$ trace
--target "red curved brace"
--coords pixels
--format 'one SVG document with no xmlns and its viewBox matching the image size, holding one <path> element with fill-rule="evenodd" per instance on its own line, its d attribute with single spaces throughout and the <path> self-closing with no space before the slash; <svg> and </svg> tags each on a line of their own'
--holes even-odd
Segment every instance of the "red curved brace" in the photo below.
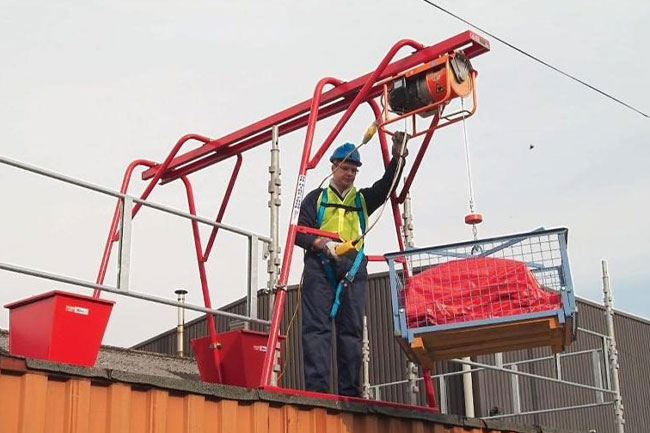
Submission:
<svg viewBox="0 0 650 433">
<path fill-rule="evenodd" d="M 120 215 L 121 205 L 122 201 L 118 199 L 114 212 L 103 254 L 95 284 L 103 284 L 108 264 L 110 257 L 112 244 L 117 240 L 117 228 Z M 143 165 L 151 168 L 157 164 L 155 162 L 142 159 L 138 159 L 130 163 L 125 172 L 120 190 L 121 194 L 126 194 L 131 178 L 133 172 L 136 167 Z M 93 297 L 98 298 L 101 291 L 96 289 L 93 293 Z"/>
<path fill-rule="evenodd" d="M 339 84 L 340 80 L 331 77 L 327 77 L 322 79 L 317 83 L 312 100 L 308 124 L 302 153 L 296 190 L 291 216 L 279 278 L 276 287 L 280 288 L 276 295 L 272 314 L 267 347 L 276 347 L 286 294 L 285 288 L 288 277 L 297 229 L 297 221 L 305 185 L 305 176 L 307 171 L 313 140 L 315 125 L 318 119 L 318 114 L 323 87 L 329 84 Z M 260 380 L 260 387 L 270 385 L 273 357 L 269 355 L 274 351 L 267 351 Z"/>
<path fill-rule="evenodd" d="M 308 170 L 312 169 L 316 166 L 331 143 L 324 142 L 311 160 L 309 158 L 313 141 L 315 126 L 318 119 L 318 115 L 322 91 L 325 85 L 339 85 L 343 82 L 337 78 L 327 77 L 322 79 L 317 83 L 312 100 L 306 134 L 304 149 L 307 152 L 303 152 L 303 160 L 301 160 L 301 166 L 300 171 L 303 175 Z M 349 105 L 347 110 L 349 111 L 357 98 L 356 97 L 350 105 Z"/>
<path fill-rule="evenodd" d="M 236 155 L 247 151 L 263 143 L 271 141 L 271 131 L 263 131 L 234 145 L 227 147 L 221 147 L 210 156 L 193 162 L 176 169 L 170 170 L 163 176 L 162 182 L 164 183 L 174 180 L 177 176 L 189 174 L 207 167 Z M 322 108 L 319 112 L 318 120 L 322 120 L 338 113 L 343 110 L 349 105 L 351 98 L 346 98 Z M 279 126 L 279 136 L 301 129 L 307 125 L 309 113 Z"/>
<path fill-rule="evenodd" d="M 197 221 L 192 218 L 191 223 L 195 245 L 195 249 L 199 271 L 201 285 L 205 308 L 212 308 L 205 266 L 205 262 L 203 258 L 199 227 Z M 206 317 L 210 342 L 209 348 L 211 349 L 217 376 L 218 383 L 222 383 L 221 361 L 220 352 L 217 348 L 217 339 L 216 326 L 213 314 L 206 314 Z M 194 216 L 196 216 L 195 204 L 192 185 L 185 175 L 180 178 L 185 186 L 188 203 L 189 213 Z"/>
</svg>

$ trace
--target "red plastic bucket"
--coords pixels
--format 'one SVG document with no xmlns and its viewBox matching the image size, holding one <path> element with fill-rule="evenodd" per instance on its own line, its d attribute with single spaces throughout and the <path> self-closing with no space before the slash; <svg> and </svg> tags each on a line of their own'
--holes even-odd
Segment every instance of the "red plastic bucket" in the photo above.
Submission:
<svg viewBox="0 0 650 433">
<path fill-rule="evenodd" d="M 267 349 L 268 333 L 246 330 L 235 330 L 217 334 L 217 348 L 220 352 L 222 384 L 251 388 L 257 388 L 260 383 L 262 368 Z M 191 342 L 201 379 L 206 382 L 219 383 L 216 365 L 210 344 L 210 338 L 207 336 L 191 340 Z M 286 338 L 281 335 L 280 342 Z"/>
<path fill-rule="evenodd" d="M 114 302 L 56 290 L 4 305 L 10 310 L 9 319 L 9 352 L 14 355 L 84 366 L 93 366 L 95 362 Z"/>
</svg>

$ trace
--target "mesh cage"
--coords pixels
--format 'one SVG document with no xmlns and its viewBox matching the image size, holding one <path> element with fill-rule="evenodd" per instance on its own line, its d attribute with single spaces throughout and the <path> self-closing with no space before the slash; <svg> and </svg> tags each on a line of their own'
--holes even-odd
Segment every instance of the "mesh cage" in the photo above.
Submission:
<svg viewBox="0 0 650 433">
<path fill-rule="evenodd" d="M 535 317 L 557 316 L 562 323 L 575 312 L 575 304 L 566 250 L 567 228 L 560 228 L 441 246 L 414 249 L 385 255 L 389 267 L 395 329 L 395 333 L 410 340 L 415 333 L 527 319 Z"/>
</svg>

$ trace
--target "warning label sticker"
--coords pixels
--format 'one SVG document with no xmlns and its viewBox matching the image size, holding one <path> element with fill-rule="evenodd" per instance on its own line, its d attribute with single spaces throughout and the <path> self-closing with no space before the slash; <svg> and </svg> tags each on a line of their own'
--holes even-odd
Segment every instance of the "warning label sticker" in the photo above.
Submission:
<svg viewBox="0 0 650 433">
<path fill-rule="evenodd" d="M 89 309 L 87 308 L 76 306 L 66 305 L 65 310 L 68 312 L 75 313 L 73 314 L 88 315 L 89 313 Z"/>
<path fill-rule="evenodd" d="M 297 224 L 298 219 L 301 205 L 304 193 L 305 184 L 306 176 L 301 174 L 298 179 L 296 195 L 291 215 L 291 224 Z"/>
</svg>

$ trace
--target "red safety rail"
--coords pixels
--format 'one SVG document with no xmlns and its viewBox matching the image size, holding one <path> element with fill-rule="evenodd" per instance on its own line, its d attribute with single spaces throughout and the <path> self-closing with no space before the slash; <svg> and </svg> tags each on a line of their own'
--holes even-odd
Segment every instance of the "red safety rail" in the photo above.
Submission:
<svg viewBox="0 0 650 433">
<path fill-rule="evenodd" d="M 381 124 L 382 114 L 376 99 L 384 90 L 384 84 L 401 73 L 436 59 L 445 54 L 462 49 L 469 60 L 489 50 L 489 41 L 470 31 L 466 31 L 439 43 L 428 47 L 415 41 L 406 39 L 398 42 L 391 48 L 375 70 L 351 81 L 344 81 L 329 77 L 318 82 L 313 97 L 309 99 L 217 139 L 192 134 L 181 137 L 162 164 L 141 160 L 134 161 L 127 169 L 122 187 L 123 194 L 127 191 L 132 171 L 141 164 L 147 167 L 141 177 L 150 182 L 141 196 L 145 200 L 157 184 L 164 184 L 179 178 L 185 183 L 190 214 L 195 214 L 192 190 L 187 175 L 234 156 L 237 160 L 216 220 L 220 222 L 226 209 L 234 183 L 238 175 L 243 153 L 271 140 L 271 127 L 278 126 L 279 136 L 307 127 L 297 181 L 297 185 L 278 283 L 267 347 L 276 347 L 286 296 L 286 288 L 296 233 L 306 229 L 297 225 L 298 214 L 303 197 L 307 171 L 315 168 L 359 105 L 368 103 L 377 122 Z M 439 111 L 432 119 L 400 193 L 390 196 L 396 235 L 400 250 L 405 250 L 401 234 L 402 221 L 397 204 L 403 202 L 441 118 Z M 192 221 L 194 240 L 205 305 L 211 309 L 210 296 L 204 267 L 218 229 L 214 228 L 203 253 L 197 221 Z M 316 122 L 342 112 L 342 116 L 312 157 L 312 147 Z M 112 244 L 119 239 L 118 227 L 120 206 L 118 202 L 110 229 L 97 280 L 100 284 L 104 278 Z M 268 350 L 265 357 L 259 387 L 275 390 L 280 389 L 270 386 L 274 351 Z M 385 128 L 381 128 L 378 132 L 383 161 L 386 166 L 390 158 Z M 435 407 L 435 400 L 430 375 L 426 371 L 424 375 L 429 406 Z M 216 343 L 216 330 L 212 315 L 207 315 L 211 342 Z M 198 148 L 179 154 L 181 147 L 190 140 L 199 142 Z M 406 57 L 393 61 L 396 54 L 406 46 L 415 50 Z M 141 205 L 135 204 L 132 215 L 136 215 Z M 373 260 L 384 260 L 379 256 L 369 256 Z M 324 91 L 325 86 L 332 86 L 330 90 Z M 443 127 L 452 122 L 447 119 Z"/>
</svg>

